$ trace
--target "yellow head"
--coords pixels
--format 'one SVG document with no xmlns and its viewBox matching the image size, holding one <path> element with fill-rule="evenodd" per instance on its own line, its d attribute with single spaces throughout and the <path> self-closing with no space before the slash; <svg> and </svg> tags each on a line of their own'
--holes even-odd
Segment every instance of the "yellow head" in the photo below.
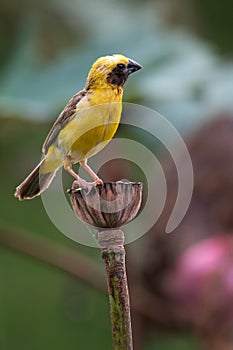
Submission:
<svg viewBox="0 0 233 350">
<path fill-rule="evenodd" d="M 95 88 L 106 88 L 110 86 L 115 87 L 123 86 L 130 74 L 142 68 L 142 66 L 136 62 L 124 56 L 119 54 L 114 54 L 116 55 L 102 57 L 96 60 L 92 66 L 87 78 L 86 89 Z"/>
</svg>

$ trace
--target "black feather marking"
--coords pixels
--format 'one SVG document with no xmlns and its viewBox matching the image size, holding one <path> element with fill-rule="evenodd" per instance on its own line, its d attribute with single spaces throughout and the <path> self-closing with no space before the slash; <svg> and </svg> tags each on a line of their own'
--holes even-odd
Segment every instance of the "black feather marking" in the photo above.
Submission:
<svg viewBox="0 0 233 350">
<path fill-rule="evenodd" d="M 127 79 L 129 75 L 127 70 L 126 65 L 124 69 L 120 69 L 117 64 L 116 68 L 115 66 L 112 71 L 108 74 L 107 79 L 108 82 L 113 85 L 119 86 L 123 86 Z"/>
</svg>

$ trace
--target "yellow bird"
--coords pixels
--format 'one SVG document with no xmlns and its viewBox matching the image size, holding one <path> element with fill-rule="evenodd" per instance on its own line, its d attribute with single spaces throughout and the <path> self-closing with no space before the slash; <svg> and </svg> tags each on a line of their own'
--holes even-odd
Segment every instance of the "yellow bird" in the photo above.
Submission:
<svg viewBox="0 0 233 350">
<path fill-rule="evenodd" d="M 42 147 L 43 156 L 41 161 L 38 165 L 16 189 L 15 196 L 21 200 L 34 198 L 39 195 L 48 188 L 54 177 L 58 168 L 62 167 L 75 178 L 72 187 L 79 186 L 87 187 L 104 183 L 87 164 L 87 159 L 94 155 L 105 147 L 105 146 L 113 137 L 118 127 L 121 118 L 122 104 L 123 86 L 130 74 L 139 70 L 143 67 L 136 62 L 119 54 L 115 55 L 102 57 L 96 60 L 92 66 L 88 75 L 85 88 L 73 96 L 67 104 L 53 125 Z M 89 174 L 93 178 L 94 182 L 90 183 L 79 177 L 72 168 L 73 163 L 79 163 Z"/>
</svg>

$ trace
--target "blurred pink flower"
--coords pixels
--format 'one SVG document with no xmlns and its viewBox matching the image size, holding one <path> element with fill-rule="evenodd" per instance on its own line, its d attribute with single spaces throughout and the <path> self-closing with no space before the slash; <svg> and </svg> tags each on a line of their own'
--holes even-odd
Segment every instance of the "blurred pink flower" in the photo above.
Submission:
<svg viewBox="0 0 233 350">
<path fill-rule="evenodd" d="M 233 322 L 233 237 L 226 235 L 222 235 L 200 241 L 189 248 L 180 256 L 174 269 L 168 280 L 169 285 L 169 289 L 175 299 L 179 302 L 181 307 L 185 307 L 188 312 L 188 318 L 193 321 L 201 323 L 205 320 L 206 321 L 215 319 L 216 323 L 220 323 L 221 326 L 226 323 Z"/>
</svg>

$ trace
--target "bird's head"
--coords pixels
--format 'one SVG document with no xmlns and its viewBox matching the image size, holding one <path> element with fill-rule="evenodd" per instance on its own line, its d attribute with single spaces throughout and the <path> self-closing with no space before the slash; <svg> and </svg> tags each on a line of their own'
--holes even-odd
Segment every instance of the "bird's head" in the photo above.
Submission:
<svg viewBox="0 0 233 350">
<path fill-rule="evenodd" d="M 110 86 L 117 87 L 122 87 L 126 81 L 130 74 L 134 73 L 142 68 L 142 66 L 136 62 L 124 56 L 119 54 L 114 54 L 116 55 L 108 56 L 101 57 L 96 60 L 92 66 L 87 78 L 86 88 L 106 88 Z"/>
</svg>

